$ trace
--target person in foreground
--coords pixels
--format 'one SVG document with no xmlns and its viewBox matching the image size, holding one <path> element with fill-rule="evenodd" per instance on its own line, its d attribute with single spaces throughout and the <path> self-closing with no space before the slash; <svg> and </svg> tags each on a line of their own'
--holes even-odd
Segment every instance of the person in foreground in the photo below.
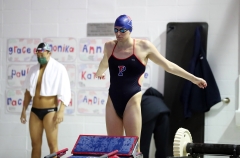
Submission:
<svg viewBox="0 0 240 158">
<path fill-rule="evenodd" d="M 30 70 L 26 78 L 24 85 L 24 90 L 25 90 L 23 107 L 20 119 L 21 123 L 25 124 L 27 122 L 26 117 L 26 110 L 32 99 L 32 106 L 29 121 L 29 128 L 32 145 L 32 151 L 31 158 L 40 158 L 41 156 L 42 135 L 44 130 L 46 134 L 48 145 L 51 153 L 58 152 L 58 124 L 63 121 L 64 113 L 65 106 L 69 105 L 71 98 L 71 94 L 70 83 L 67 71 L 65 67 L 60 63 L 51 57 L 51 49 L 47 43 L 40 43 L 37 48 L 36 53 L 39 63 L 33 66 Z"/>
<path fill-rule="evenodd" d="M 141 109 L 140 105 L 142 96 L 141 89 L 141 85 L 143 80 L 143 76 L 149 58 L 155 63 L 160 66 L 166 71 L 173 74 L 188 80 L 192 82 L 201 88 L 205 88 L 207 84 L 205 80 L 197 77 L 189 73 L 175 64 L 169 61 L 160 54 L 154 45 L 150 42 L 146 40 L 139 39 L 135 39 L 131 38 L 132 26 L 132 21 L 130 17 L 126 15 L 120 15 L 116 20 L 114 25 L 114 29 L 116 40 L 110 41 L 105 43 L 104 48 L 104 54 L 103 58 L 100 63 L 98 69 L 96 73 L 96 77 L 100 79 L 104 78 L 105 76 L 104 72 L 109 68 L 110 76 L 110 81 L 109 94 L 108 99 L 106 105 L 106 126 L 108 135 L 124 135 L 124 131 L 126 136 L 138 136 L 140 139 L 141 127 Z M 138 149 L 139 153 L 140 151 L 139 147 Z"/>
</svg>

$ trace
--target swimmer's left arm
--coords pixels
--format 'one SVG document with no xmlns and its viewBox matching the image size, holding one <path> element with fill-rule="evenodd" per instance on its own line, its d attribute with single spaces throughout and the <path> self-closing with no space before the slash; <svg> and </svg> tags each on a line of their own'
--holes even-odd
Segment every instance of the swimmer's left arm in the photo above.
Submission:
<svg viewBox="0 0 240 158">
<path fill-rule="evenodd" d="M 152 43 L 148 42 L 146 43 L 148 52 L 148 58 L 154 62 L 155 63 L 164 68 L 164 70 L 170 73 L 178 76 L 188 80 L 195 84 L 201 88 L 205 88 L 207 85 L 206 81 L 204 79 L 197 77 L 190 73 L 186 71 L 185 70 L 174 63 L 168 60 L 160 54 L 156 48 Z"/>
<path fill-rule="evenodd" d="M 62 122 L 63 122 L 64 113 L 65 109 L 65 106 L 63 102 L 61 101 L 59 105 L 59 110 L 57 111 L 54 119 L 55 119 L 56 124 L 58 124 Z"/>
</svg>

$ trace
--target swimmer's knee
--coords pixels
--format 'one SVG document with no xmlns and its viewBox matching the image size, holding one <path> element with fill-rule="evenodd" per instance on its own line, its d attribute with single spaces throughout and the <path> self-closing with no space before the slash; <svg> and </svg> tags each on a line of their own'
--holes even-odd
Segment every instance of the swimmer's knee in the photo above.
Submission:
<svg viewBox="0 0 240 158">
<path fill-rule="evenodd" d="M 33 141 L 32 139 L 31 145 L 32 143 L 32 148 L 36 149 L 41 150 L 42 142 L 41 140 L 37 141 Z"/>
</svg>

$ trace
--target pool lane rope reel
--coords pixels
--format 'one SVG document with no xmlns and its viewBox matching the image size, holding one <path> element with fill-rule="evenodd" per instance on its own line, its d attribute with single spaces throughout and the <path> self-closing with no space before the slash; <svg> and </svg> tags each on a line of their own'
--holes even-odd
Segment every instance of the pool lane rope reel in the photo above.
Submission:
<svg viewBox="0 0 240 158">
<path fill-rule="evenodd" d="M 188 152 L 187 154 L 186 147 L 188 143 L 192 143 L 193 142 L 192 137 L 190 133 L 187 129 L 181 128 L 179 128 L 176 133 L 174 138 L 173 147 L 173 153 L 174 157 L 178 157 L 187 156 L 190 154 Z"/>
</svg>

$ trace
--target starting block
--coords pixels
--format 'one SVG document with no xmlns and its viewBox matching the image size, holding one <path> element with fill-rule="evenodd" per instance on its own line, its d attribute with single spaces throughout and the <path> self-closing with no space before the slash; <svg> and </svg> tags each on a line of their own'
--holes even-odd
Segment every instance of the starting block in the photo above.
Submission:
<svg viewBox="0 0 240 158">
<path fill-rule="evenodd" d="M 72 155 L 67 157 L 68 158 L 143 158 L 143 157 L 142 153 L 137 153 L 138 141 L 139 138 L 136 136 L 116 136 L 96 135 L 79 135 L 79 136 L 71 152 Z M 57 152 L 44 157 L 45 158 L 52 158 L 56 156 L 59 158 L 65 154 L 68 149 L 69 148 L 64 149 Z"/>
<path fill-rule="evenodd" d="M 67 157 L 70 158 L 121 158 L 143 158 L 143 156 L 141 153 L 137 153 L 138 139 L 138 137 L 134 136 L 115 136 L 95 135 L 79 135 L 79 136 L 71 152 L 74 155 Z"/>
</svg>

